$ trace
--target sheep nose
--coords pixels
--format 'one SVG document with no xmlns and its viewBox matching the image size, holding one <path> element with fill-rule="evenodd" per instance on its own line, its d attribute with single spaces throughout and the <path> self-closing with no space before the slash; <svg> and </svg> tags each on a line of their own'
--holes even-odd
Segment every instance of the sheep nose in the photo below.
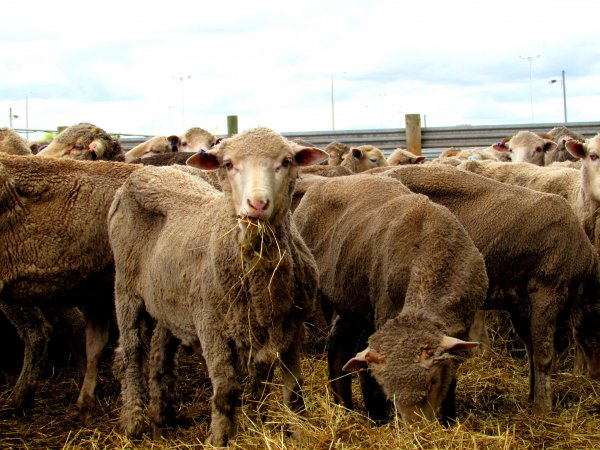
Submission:
<svg viewBox="0 0 600 450">
<path fill-rule="evenodd" d="M 269 200 L 268 199 L 264 199 L 260 198 L 262 199 L 247 199 L 248 206 L 254 210 L 259 212 L 263 212 L 268 208 L 269 204 Z"/>
</svg>

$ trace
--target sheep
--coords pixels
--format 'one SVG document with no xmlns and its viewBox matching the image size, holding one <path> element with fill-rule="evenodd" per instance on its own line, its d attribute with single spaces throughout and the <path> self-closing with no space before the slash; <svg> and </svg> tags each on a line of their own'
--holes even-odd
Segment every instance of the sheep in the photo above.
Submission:
<svg viewBox="0 0 600 450">
<path fill-rule="evenodd" d="M 383 152 L 379 149 L 371 145 L 363 145 L 351 149 L 347 155 L 343 159 L 340 165 L 348 168 L 355 173 L 359 173 L 372 168 L 387 166 L 388 164 Z"/>
<path fill-rule="evenodd" d="M 546 153 L 554 151 L 557 146 L 555 142 L 551 140 L 550 136 L 536 134 L 530 131 L 522 130 L 508 140 L 506 144 L 511 155 L 512 162 L 528 162 L 540 166 L 544 166 Z"/>
<path fill-rule="evenodd" d="M 600 134 L 583 143 L 575 140 L 567 140 L 566 149 L 581 160 L 581 169 L 577 169 L 553 165 L 545 167 L 539 167 L 526 163 L 507 165 L 492 163 L 481 164 L 474 161 L 462 163 L 458 168 L 506 183 L 522 186 L 538 191 L 556 194 L 564 198 L 571 207 L 595 248 L 600 252 L 600 226 L 598 214 L 600 203 L 600 188 L 597 181 L 600 177 L 600 163 L 597 158 L 600 154 Z"/>
<path fill-rule="evenodd" d="M 83 414 L 88 414 L 93 409 L 98 359 L 108 337 L 108 320 L 114 311 L 113 290 L 114 266 L 108 239 L 106 216 L 115 192 L 129 174 L 141 166 L 101 161 L 94 162 L 24 156 L 0 155 L 0 301 L 1 307 L 25 341 L 25 355 L 22 371 L 13 391 L 12 405 L 19 412 L 33 408 L 36 379 L 44 365 L 50 326 L 40 308 L 68 309 L 81 304 L 87 321 L 86 339 L 87 355 L 87 369 L 77 403 Z"/>
<path fill-rule="evenodd" d="M 448 208 L 460 221 L 484 256 L 489 282 L 489 292 L 483 309 L 504 309 L 510 312 L 515 329 L 525 344 L 529 360 L 530 382 L 529 398 L 533 403 L 533 412 L 537 414 L 550 413 L 552 405 L 551 378 L 553 347 L 557 321 L 568 317 L 578 347 L 583 351 L 590 377 L 600 376 L 600 331 L 598 327 L 600 306 L 598 302 L 599 272 L 598 256 L 566 203 L 558 196 L 504 184 L 453 168 L 438 166 L 408 166 L 379 171 L 383 175 L 394 177 L 412 191 L 427 195 L 431 200 Z M 512 164 L 494 163 L 499 166 Z"/>
<path fill-rule="evenodd" d="M 113 137 L 100 128 L 90 123 L 80 123 L 68 127 L 56 135 L 49 145 L 37 153 L 37 157 L 44 157 L 67 158 L 81 160 L 104 160 L 123 161 L 124 155 L 119 140 Z"/>
<path fill-rule="evenodd" d="M 152 374 L 169 372 L 175 366 L 174 355 L 177 342 L 201 347 L 213 388 L 210 432 L 207 441 L 216 446 L 225 445 L 235 432 L 235 411 L 239 390 L 239 370 L 245 370 L 251 375 L 255 395 L 262 381 L 269 382 L 276 357 L 280 359 L 284 388 L 284 401 L 296 411 L 304 408 L 300 390 L 300 347 L 304 333 L 303 322 L 314 306 L 317 284 L 317 273 L 314 260 L 292 222 L 289 207 L 299 167 L 319 162 L 327 156 L 321 149 L 298 147 L 267 128 L 255 128 L 223 141 L 214 149 L 196 154 L 186 162 L 193 167 L 217 171 L 223 191 L 216 190 L 203 180 L 175 168 L 146 166 L 131 175 L 117 195 L 109 214 L 109 233 L 116 266 L 116 311 L 120 333 L 119 346 L 123 361 L 120 428 L 126 435 L 137 436 L 143 432 L 142 412 L 144 392 L 140 363 L 142 349 L 138 319 L 145 312 L 155 319 L 161 339 L 153 337 L 152 359 L 162 365 L 150 368 Z M 151 418 L 154 436 L 167 423 L 172 410 L 164 398 L 167 387 L 154 384 L 158 377 L 150 376 Z M 130 232 L 132 228 L 144 231 L 142 240 Z"/>
<path fill-rule="evenodd" d="M 439 156 L 440 159 L 451 158 L 462 160 L 490 160 L 499 161 L 501 160 L 510 161 L 510 157 L 506 158 L 501 155 L 508 155 L 508 149 L 505 151 L 502 150 L 501 143 L 498 143 L 486 148 L 478 148 L 462 149 L 454 147 L 448 149 L 441 152 Z"/>
<path fill-rule="evenodd" d="M 308 188 L 294 213 L 296 225 L 317 261 L 321 298 L 333 307 L 336 317 L 328 338 L 328 358 L 329 376 L 335 400 L 349 408 L 353 407 L 350 376 L 343 376 L 343 371 L 355 369 L 366 364 L 388 400 L 393 401 L 405 422 L 414 422 L 420 414 L 431 420 L 441 407 L 442 419 L 453 417 L 455 374 L 460 360 L 453 355 L 458 351 L 478 344 L 461 340 L 467 337 L 474 315 L 484 301 L 488 285 L 482 256 L 455 217 L 446 209 L 429 201 L 425 196 L 412 193 L 395 180 L 360 174 L 350 176 L 322 179 Z M 370 418 L 383 421 L 387 417 L 386 404 L 369 375 L 361 372 L 364 401 Z M 364 340 L 368 335 L 368 347 L 363 351 Z"/>
<path fill-rule="evenodd" d="M 572 155 L 566 148 L 565 144 L 567 140 L 574 139 L 578 141 L 584 142 L 585 140 L 584 136 L 578 133 L 569 130 L 568 128 L 562 126 L 552 128 L 547 134 L 557 145 L 555 149 L 550 150 L 545 153 L 545 165 L 547 166 L 552 164 L 553 162 L 578 161 L 578 158 Z"/>
<path fill-rule="evenodd" d="M 387 157 L 387 162 L 389 166 L 412 164 L 421 164 L 426 160 L 425 156 L 420 155 L 416 155 L 409 151 L 401 148 L 397 148 L 394 152 Z"/>
<path fill-rule="evenodd" d="M 328 159 L 327 161 L 328 165 L 336 166 L 340 165 L 343 160 L 350 151 L 350 147 L 342 142 L 337 141 L 333 141 L 326 146 L 325 150 L 328 154 Z"/>
<path fill-rule="evenodd" d="M 24 139 L 16 132 L 9 128 L 0 128 L 0 153 L 3 153 L 15 155 L 31 155 L 32 152 L 27 145 Z"/>
<path fill-rule="evenodd" d="M 173 135 L 169 136 L 155 136 L 140 144 L 135 146 L 124 154 L 125 162 L 131 162 L 138 158 L 146 158 L 153 155 L 175 152 L 179 151 L 180 141 L 180 137 Z"/>
<path fill-rule="evenodd" d="M 186 152 L 197 152 L 201 150 L 209 150 L 219 142 L 221 138 L 216 138 L 213 134 L 199 127 L 192 127 L 186 131 L 183 135 L 180 136 L 180 150 Z"/>
</svg>

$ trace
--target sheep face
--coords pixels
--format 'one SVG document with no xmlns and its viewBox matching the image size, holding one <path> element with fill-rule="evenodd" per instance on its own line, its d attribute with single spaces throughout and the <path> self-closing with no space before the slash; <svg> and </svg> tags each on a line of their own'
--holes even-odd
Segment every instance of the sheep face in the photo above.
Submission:
<svg viewBox="0 0 600 450">
<path fill-rule="evenodd" d="M 125 162 L 130 162 L 138 158 L 146 158 L 158 154 L 175 152 L 179 151 L 181 142 L 179 137 L 174 135 L 169 136 L 156 136 L 134 147 L 125 154 Z"/>
<path fill-rule="evenodd" d="M 545 139 L 536 134 L 529 131 L 520 131 L 517 135 L 513 136 L 507 143 L 511 156 L 512 162 L 528 162 L 536 165 L 543 166 L 545 163 L 545 156 L 546 152 L 556 150 L 556 143 L 549 139 Z"/>
<path fill-rule="evenodd" d="M 109 160 L 116 156 L 121 150 L 120 144 L 103 130 L 91 124 L 85 123 L 81 123 L 67 128 L 57 135 L 51 143 L 37 154 L 38 156 L 47 157 L 65 158 L 81 160 Z"/>
<path fill-rule="evenodd" d="M 574 156 L 581 159 L 585 176 L 585 182 L 593 199 L 600 202 L 600 133 L 584 143 L 576 140 L 568 140 L 565 144 L 568 151 Z"/>
<path fill-rule="evenodd" d="M 411 324 L 399 317 L 388 322 L 369 338 L 369 347 L 355 356 L 344 366 L 343 370 L 354 370 L 360 367 L 367 366 L 389 400 L 393 401 L 396 408 L 406 423 L 413 423 L 423 420 L 432 420 L 436 417 L 455 378 L 459 360 L 454 352 L 477 346 L 477 342 L 467 342 L 435 332 L 427 333 L 416 324 Z"/>
<path fill-rule="evenodd" d="M 353 147 L 343 160 L 340 165 L 350 168 L 353 172 L 358 173 L 377 167 L 389 166 L 381 150 L 370 145 L 364 145 L 354 148 Z"/>
<path fill-rule="evenodd" d="M 398 148 L 387 158 L 388 165 L 397 165 L 420 164 L 425 161 L 425 157 L 423 156 L 416 155 L 409 151 L 404 149 Z"/>
<path fill-rule="evenodd" d="M 255 222 L 259 220 L 269 222 L 277 221 L 281 214 L 288 211 L 298 172 L 298 167 L 312 165 L 325 159 L 328 155 L 320 149 L 309 147 L 302 147 L 288 141 L 276 133 L 264 128 L 257 128 L 223 141 L 213 150 L 200 152 L 188 159 L 187 164 L 201 169 L 218 170 L 223 190 L 229 197 L 235 214 L 242 219 L 240 223 L 243 230 L 245 222 Z"/>
<path fill-rule="evenodd" d="M 181 151 L 190 152 L 197 152 L 201 150 L 210 150 L 217 142 L 217 138 L 211 133 L 199 127 L 193 127 L 186 131 L 180 138 Z"/>
<path fill-rule="evenodd" d="M 340 165 L 344 158 L 346 156 L 350 149 L 347 145 L 337 141 L 335 141 L 329 144 L 328 144 L 325 150 L 328 154 L 328 165 L 336 166 Z"/>
</svg>

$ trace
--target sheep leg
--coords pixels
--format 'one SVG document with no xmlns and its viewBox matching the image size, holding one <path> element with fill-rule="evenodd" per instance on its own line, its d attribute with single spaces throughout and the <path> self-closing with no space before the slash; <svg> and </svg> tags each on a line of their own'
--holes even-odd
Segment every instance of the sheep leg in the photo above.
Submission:
<svg viewBox="0 0 600 450">
<path fill-rule="evenodd" d="M 304 399 L 302 393 L 302 382 L 300 358 L 300 345 L 301 339 L 299 338 L 293 340 L 289 349 L 285 352 L 281 354 L 281 365 L 283 385 L 283 399 L 285 404 L 294 412 L 300 412 L 304 411 L 305 407 Z"/>
<path fill-rule="evenodd" d="M 535 371 L 534 368 L 533 351 L 533 347 L 530 326 L 530 319 L 527 315 L 518 313 L 515 311 L 510 311 L 510 318 L 517 334 L 523 342 L 525 346 L 528 359 L 529 375 L 529 401 L 532 402 L 534 397 Z"/>
<path fill-rule="evenodd" d="M 328 366 L 329 381 L 335 402 L 340 403 L 345 407 L 353 410 L 352 391 L 352 383 L 351 374 L 342 371 L 342 367 L 355 355 L 360 334 L 358 325 L 352 321 L 344 320 L 339 315 L 334 318 L 327 340 Z"/>
<path fill-rule="evenodd" d="M 262 421 L 266 420 L 265 401 L 269 394 L 274 372 L 272 364 L 261 362 L 256 362 L 248 368 L 250 369 L 251 387 L 251 398 L 254 404 L 254 408 L 252 409 L 253 419 Z"/>
<path fill-rule="evenodd" d="M 85 423 L 89 423 L 95 404 L 95 399 L 94 394 L 97 383 L 98 373 L 98 363 L 104 349 L 108 341 L 108 334 L 110 311 L 102 307 L 92 307 L 87 306 L 83 309 L 86 320 L 86 368 L 85 375 L 77 402 Z"/>
<path fill-rule="evenodd" d="M 388 409 L 390 405 L 385 396 L 380 386 L 373 377 L 368 370 L 361 370 L 358 374 L 366 410 L 370 419 L 378 423 L 383 423 L 389 419 Z"/>
<path fill-rule="evenodd" d="M 150 354 L 150 367 L 149 380 L 150 402 L 149 413 L 151 418 L 153 440 L 162 437 L 162 429 L 166 426 L 174 424 L 176 416 L 174 406 L 174 393 L 177 376 L 177 357 L 181 341 L 172 335 L 170 330 L 158 323 L 154 329 L 151 341 Z"/>
<path fill-rule="evenodd" d="M 13 325 L 24 343 L 24 354 L 21 372 L 13 391 L 13 399 L 12 404 L 17 414 L 21 414 L 26 410 L 33 409 L 36 384 L 46 363 L 47 355 L 47 347 L 52 328 L 45 318 L 41 310 L 36 307 L 25 308 L 0 302 L 0 310 L 4 312 L 7 318 Z"/>
<path fill-rule="evenodd" d="M 529 295 L 532 300 L 531 325 L 531 332 L 533 348 L 533 358 L 535 377 L 533 401 L 533 413 L 540 415 L 550 414 L 552 408 L 552 380 L 551 380 L 555 348 L 554 344 L 557 325 L 558 311 L 558 306 L 566 303 L 566 293 L 562 293 L 542 285 Z"/>
<path fill-rule="evenodd" d="M 227 340 L 220 335 L 216 329 L 206 330 L 207 339 L 200 339 L 213 390 L 213 395 L 211 401 L 211 421 L 209 435 L 207 439 L 208 444 L 218 447 L 227 445 L 229 438 L 236 434 L 235 413 L 239 395 L 239 386 L 238 381 L 239 375 L 235 369 L 236 354 L 234 356 L 233 344 L 229 345 Z M 210 347 L 204 344 L 210 342 Z"/>
<path fill-rule="evenodd" d="M 142 363 L 144 359 L 143 342 L 140 330 L 141 324 L 144 314 L 144 306 L 142 298 L 133 295 L 129 295 L 119 281 L 117 272 L 116 293 L 116 309 L 120 335 L 119 339 L 118 360 L 120 366 L 122 406 L 119 421 L 119 428 L 126 436 L 137 437 L 143 433 L 143 410 L 145 393 L 143 377 Z"/>
</svg>

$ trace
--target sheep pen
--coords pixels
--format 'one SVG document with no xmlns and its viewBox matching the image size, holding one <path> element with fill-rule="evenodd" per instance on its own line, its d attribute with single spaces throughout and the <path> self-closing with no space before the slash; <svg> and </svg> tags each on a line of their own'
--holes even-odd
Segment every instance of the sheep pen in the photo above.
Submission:
<svg viewBox="0 0 600 450">
<path fill-rule="evenodd" d="M 387 449 L 392 448 L 415 449 L 458 449 L 471 448 L 494 449 L 535 448 L 598 448 L 600 444 L 600 381 L 590 381 L 587 377 L 571 374 L 572 354 L 562 355 L 555 379 L 555 412 L 543 419 L 530 415 L 525 408 L 528 387 L 527 358 L 514 358 L 507 349 L 511 343 L 503 336 L 492 333 L 490 356 L 475 355 L 462 363 L 458 371 L 457 412 L 462 421 L 446 429 L 435 422 L 417 430 L 407 430 L 399 419 L 382 426 L 376 426 L 365 416 L 359 388 L 355 387 L 357 411 L 351 412 L 333 403 L 327 388 L 327 365 L 325 353 L 319 348 L 304 348 L 302 366 L 307 415 L 301 418 L 290 412 L 282 403 L 276 385 L 267 401 L 271 419 L 267 424 L 259 424 L 250 420 L 252 406 L 244 406 L 239 412 L 239 430 L 228 446 L 233 449 L 292 449 L 301 448 L 324 449 Z M 37 399 L 37 407 L 27 419 L 8 416 L 8 398 L 17 374 L 5 373 L 0 375 L 0 448 L 101 449 L 190 449 L 211 448 L 203 446 L 209 427 L 210 382 L 195 355 L 183 353 L 180 360 L 176 407 L 182 417 L 179 427 L 166 433 L 162 441 L 152 441 L 148 435 L 134 442 L 117 432 L 119 394 L 116 382 L 109 383 L 112 378 L 109 361 L 101 365 L 101 385 L 106 387 L 98 394 L 100 413 L 96 422 L 86 427 L 80 427 L 72 404 L 76 398 L 78 373 L 76 367 L 57 367 L 47 373 Z M 282 428 L 291 422 L 297 424 L 304 436 L 300 442 L 286 436 Z M 282 383 L 276 377 L 272 383 Z"/>
</svg>

